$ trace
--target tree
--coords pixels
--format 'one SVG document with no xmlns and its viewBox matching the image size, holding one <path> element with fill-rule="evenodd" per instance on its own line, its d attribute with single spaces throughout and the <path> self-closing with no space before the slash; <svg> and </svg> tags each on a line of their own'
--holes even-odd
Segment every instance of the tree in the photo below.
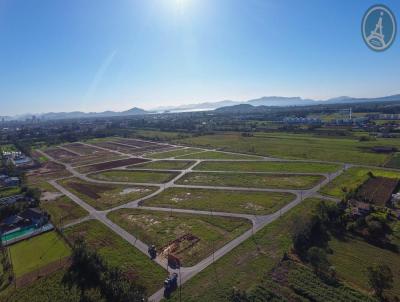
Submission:
<svg viewBox="0 0 400 302">
<path fill-rule="evenodd" d="M 66 284 L 71 288 L 74 284 L 81 292 L 81 298 L 84 302 L 87 300 L 85 294 L 86 291 L 90 289 L 96 288 L 100 286 L 101 274 L 104 271 L 105 267 L 100 257 L 94 252 L 90 251 L 87 247 L 85 243 L 82 239 L 77 239 L 74 245 L 72 255 L 72 262 L 70 267 L 64 276 L 63 281 Z"/>
<path fill-rule="evenodd" d="M 308 259 L 310 263 L 314 269 L 317 273 L 323 272 L 328 270 L 329 266 L 329 264 L 326 253 L 323 249 L 316 247 L 312 247 L 308 250 L 307 255 Z"/>
<path fill-rule="evenodd" d="M 146 291 L 144 287 L 137 285 L 124 276 L 124 274 L 117 268 L 108 268 L 102 277 L 100 289 L 102 295 L 107 301 L 112 302 L 141 302 L 146 301 Z"/>
<path fill-rule="evenodd" d="M 384 290 L 393 288 L 393 275 L 391 269 L 386 265 L 377 265 L 379 266 L 372 267 L 368 267 L 367 270 L 367 274 L 368 282 L 371 287 L 374 291 L 375 295 L 381 298 L 383 294 Z"/>
</svg>

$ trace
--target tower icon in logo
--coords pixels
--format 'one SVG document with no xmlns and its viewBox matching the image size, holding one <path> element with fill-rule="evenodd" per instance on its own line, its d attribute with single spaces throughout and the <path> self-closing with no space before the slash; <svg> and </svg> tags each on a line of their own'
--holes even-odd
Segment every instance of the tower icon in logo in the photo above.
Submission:
<svg viewBox="0 0 400 302">
<path fill-rule="evenodd" d="M 362 24 L 362 32 L 363 38 L 368 47 L 375 51 L 383 51 L 387 49 L 391 46 L 395 39 L 396 33 L 396 20 L 393 13 L 390 10 L 390 9 L 383 5 L 375 5 L 368 10 L 364 16 Z"/>
</svg>

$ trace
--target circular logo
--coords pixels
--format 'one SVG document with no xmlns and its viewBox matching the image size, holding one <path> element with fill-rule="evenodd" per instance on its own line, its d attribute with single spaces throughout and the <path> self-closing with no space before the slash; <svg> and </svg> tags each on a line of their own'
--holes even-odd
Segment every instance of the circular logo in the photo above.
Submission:
<svg viewBox="0 0 400 302">
<path fill-rule="evenodd" d="M 397 28 L 395 16 L 389 8 L 383 5 L 374 5 L 368 9 L 363 18 L 362 23 L 362 35 L 365 42 L 369 48 L 375 51 L 383 51 L 387 49 L 392 45 L 394 41 L 396 36 L 396 32 Z"/>
</svg>

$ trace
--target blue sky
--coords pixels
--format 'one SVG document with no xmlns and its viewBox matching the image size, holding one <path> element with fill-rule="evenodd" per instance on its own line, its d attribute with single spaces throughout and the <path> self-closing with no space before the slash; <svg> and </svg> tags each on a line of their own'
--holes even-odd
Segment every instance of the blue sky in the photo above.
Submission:
<svg viewBox="0 0 400 302">
<path fill-rule="evenodd" d="M 144 108 L 229 99 L 240 100 L 272 95 L 293 96 L 322 99 L 344 95 L 359 97 L 372 97 L 400 93 L 400 37 L 390 49 L 382 53 L 376 53 L 367 48 L 361 37 L 361 19 L 367 8 L 377 2 L 365 0 L 133 0 L 0 0 L 0 115 L 80 110 L 85 111 L 124 110 L 135 106 Z M 400 20 L 400 1 L 380 1 L 389 6 Z"/>
</svg>

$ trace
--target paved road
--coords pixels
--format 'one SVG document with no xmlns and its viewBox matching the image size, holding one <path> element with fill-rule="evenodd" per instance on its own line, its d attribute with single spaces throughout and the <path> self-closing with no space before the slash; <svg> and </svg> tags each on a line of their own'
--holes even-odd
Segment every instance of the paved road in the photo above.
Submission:
<svg viewBox="0 0 400 302">
<path fill-rule="evenodd" d="M 186 282 L 217 260 L 232 250 L 255 233 L 274 221 L 304 200 L 309 197 L 316 196 L 321 196 L 317 193 L 321 187 L 327 184 L 342 173 L 346 169 L 351 166 L 345 165 L 341 170 L 331 174 L 319 174 L 324 176 L 324 180 L 312 189 L 304 190 L 250 188 L 244 187 L 204 186 L 180 185 L 176 185 L 175 182 L 188 173 L 192 172 L 194 167 L 204 160 L 196 160 L 189 168 L 180 171 L 180 173 L 170 181 L 164 184 L 159 184 L 127 183 L 133 185 L 146 185 L 160 187 L 157 191 L 147 196 L 131 202 L 106 211 L 99 211 L 94 208 L 64 188 L 55 179 L 48 182 L 86 210 L 88 211 L 89 215 L 81 220 L 97 219 L 117 234 L 134 246 L 147 255 L 148 246 L 137 238 L 120 227 L 107 218 L 108 213 L 117 209 L 126 208 L 138 208 L 156 211 L 171 211 L 181 213 L 222 216 L 237 217 L 248 219 L 252 221 L 253 227 L 221 248 L 215 251 L 209 256 L 194 266 L 181 268 L 180 273 L 180 277 L 182 284 Z M 293 201 L 287 204 L 280 210 L 270 215 L 264 215 L 260 216 L 232 213 L 204 211 L 165 208 L 157 207 L 145 207 L 141 206 L 144 201 L 160 193 L 169 187 L 196 188 L 200 188 L 222 190 L 230 190 L 272 192 L 287 192 L 292 193 L 296 196 Z M 75 177 L 88 181 L 96 183 L 101 183 L 128 184 L 123 182 L 113 182 L 94 180 L 77 171 L 69 164 L 63 163 L 53 158 L 47 154 L 39 151 L 53 161 L 60 164 L 64 165 L 69 172 Z M 163 296 L 163 289 L 161 289 L 150 297 L 150 301 L 160 301 Z M 166 267 L 166 260 L 158 257 L 155 261 L 161 266 Z M 268 158 L 260 158 L 266 160 L 283 160 Z M 128 155 L 121 152 L 114 152 L 123 155 Z M 69 226 L 75 225 L 77 223 L 71 223 Z M 110 150 L 95 146 L 96 148 Z M 162 284 L 162 280 L 160 280 L 160 285 Z M 283 173 L 286 174 L 294 174 L 292 173 Z"/>
</svg>

